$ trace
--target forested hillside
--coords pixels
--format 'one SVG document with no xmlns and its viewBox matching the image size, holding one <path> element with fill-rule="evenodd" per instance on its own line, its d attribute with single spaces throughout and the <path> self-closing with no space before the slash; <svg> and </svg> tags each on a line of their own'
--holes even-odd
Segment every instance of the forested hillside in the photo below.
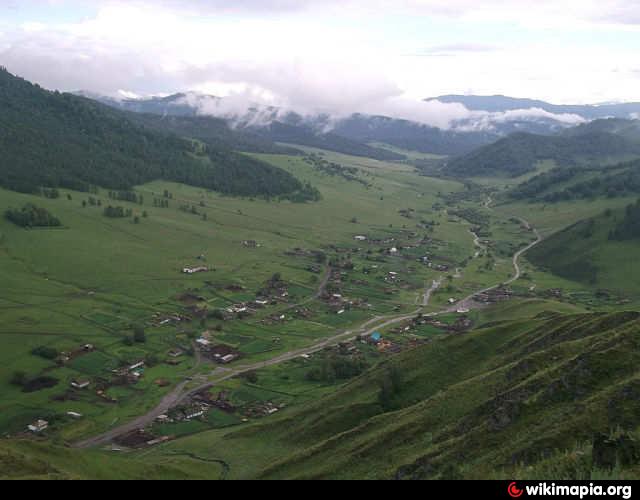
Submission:
<svg viewBox="0 0 640 500">
<path fill-rule="evenodd" d="M 310 198 L 318 196 L 312 188 L 303 185 L 287 172 L 235 152 L 195 143 L 171 134 L 158 132 L 131 122 L 123 113 L 82 97 L 46 91 L 1 69 L 0 74 L 0 149 L 0 185 L 13 190 L 25 192 L 36 192 L 40 186 L 59 187 L 88 191 L 95 185 L 111 189 L 124 189 L 156 179 L 164 179 L 206 188 L 228 194 L 255 196 L 292 196 Z"/>
<path fill-rule="evenodd" d="M 127 117 L 132 121 L 151 129 L 166 133 L 171 133 L 183 137 L 193 138 L 203 142 L 215 149 L 230 149 L 243 152 L 273 154 L 297 154 L 296 149 L 279 146 L 268 139 L 246 130 L 232 130 L 224 119 L 207 116 L 175 116 L 171 115 L 163 116 L 155 114 L 143 114 L 130 112 Z"/>
<path fill-rule="evenodd" d="M 532 171 L 539 160 L 553 160 L 560 166 L 570 166 L 597 161 L 618 156 L 640 154 L 640 145 L 621 136 L 607 132 L 599 132 L 570 137 L 560 136 L 545 136 L 523 133 L 517 133 L 449 162 L 445 169 L 446 174 L 461 176 L 496 176 L 517 177 Z"/>
<path fill-rule="evenodd" d="M 640 200 L 634 204 L 630 205 L 626 207 L 624 218 L 610 233 L 609 238 L 612 240 L 622 241 L 635 240 L 640 240 Z"/>
<path fill-rule="evenodd" d="M 561 134 L 568 137 L 582 135 L 590 133 L 611 133 L 622 136 L 628 139 L 636 141 L 640 141 L 640 120 L 633 120 L 617 118 L 610 118 L 606 119 L 595 120 L 578 126 L 567 129 Z"/>
<path fill-rule="evenodd" d="M 526 181 L 515 188 L 510 192 L 510 197 L 518 200 L 541 201 L 550 203 L 599 197 L 616 198 L 628 196 L 640 195 L 640 160 L 618 164 L 610 167 L 580 167 L 558 168 L 538 175 Z M 589 179 L 581 179 L 586 174 Z"/>
</svg>

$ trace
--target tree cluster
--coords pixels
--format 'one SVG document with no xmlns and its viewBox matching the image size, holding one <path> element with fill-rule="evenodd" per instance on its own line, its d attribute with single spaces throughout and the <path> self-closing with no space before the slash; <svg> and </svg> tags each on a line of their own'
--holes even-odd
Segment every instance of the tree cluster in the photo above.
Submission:
<svg viewBox="0 0 640 500">
<path fill-rule="evenodd" d="M 5 218 L 11 222 L 23 228 L 46 227 L 59 227 L 62 225 L 61 221 L 47 210 L 36 206 L 32 204 L 27 204 L 21 209 L 8 209 L 5 213 Z"/>
</svg>

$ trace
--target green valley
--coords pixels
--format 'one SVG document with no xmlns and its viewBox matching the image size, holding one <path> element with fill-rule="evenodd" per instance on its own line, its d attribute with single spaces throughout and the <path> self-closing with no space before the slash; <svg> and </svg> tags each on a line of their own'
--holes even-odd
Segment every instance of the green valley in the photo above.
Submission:
<svg viewBox="0 0 640 500">
<path fill-rule="evenodd" d="M 3 70 L 0 74 L 0 210 L 0 479 L 367 479 L 630 479 L 640 474 L 640 382 L 639 378 L 640 276 L 633 257 L 640 250 L 638 146 L 634 121 L 595 122 L 548 135 L 515 133 L 484 146 L 491 134 L 458 133 L 358 116 L 328 132 L 277 121 L 261 131 L 181 108 L 173 114 L 139 113 L 74 95 L 47 91 Z M 420 141 L 436 133 L 436 151 Z M 459 154 L 442 156 L 451 147 Z"/>
</svg>

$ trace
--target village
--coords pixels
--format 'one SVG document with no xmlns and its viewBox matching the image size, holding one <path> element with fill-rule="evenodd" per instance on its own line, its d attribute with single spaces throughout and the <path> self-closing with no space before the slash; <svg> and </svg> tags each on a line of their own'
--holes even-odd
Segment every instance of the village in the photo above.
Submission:
<svg viewBox="0 0 640 500">
<path fill-rule="evenodd" d="M 424 279 L 419 277 L 423 272 L 458 273 L 457 263 L 441 251 L 442 242 L 415 231 L 401 229 L 385 236 L 358 234 L 352 235 L 353 245 L 328 244 L 319 249 L 294 248 L 283 253 L 297 266 L 315 277 L 315 296 L 304 298 L 291 293 L 294 286 L 279 272 L 275 272 L 253 293 L 240 283 L 220 282 L 207 276 L 202 286 L 186 285 L 184 291 L 172 298 L 180 307 L 171 311 L 155 311 L 145 321 L 148 328 L 179 333 L 183 340 L 170 346 L 152 362 L 144 357 L 132 360 L 97 376 L 78 376 L 71 379 L 65 393 L 55 397 L 61 401 L 85 401 L 90 395 L 104 404 L 117 405 L 120 401 L 111 389 L 156 386 L 160 388 L 170 388 L 174 383 L 164 377 L 146 377 L 158 363 L 181 370 L 199 362 L 226 367 L 251 356 L 240 343 L 229 342 L 227 331 L 245 323 L 255 324 L 274 331 L 261 340 L 262 349 L 278 351 L 286 346 L 286 338 L 279 330 L 284 324 L 317 321 L 327 315 L 335 317 L 336 325 L 369 315 L 384 305 L 383 311 L 393 313 L 411 310 L 411 305 L 398 302 L 398 297 L 424 291 Z M 316 367 L 328 358 L 335 360 L 338 374 L 351 376 L 380 357 L 391 356 L 433 341 L 440 335 L 461 334 L 473 328 L 474 323 L 469 314 L 477 305 L 484 306 L 511 299 L 514 292 L 507 287 L 499 287 L 474 296 L 473 305 L 453 297 L 446 300 L 454 314 L 446 317 L 420 314 L 389 329 L 359 336 L 355 340 L 342 342 L 319 353 L 300 355 L 300 361 L 309 365 L 305 381 L 326 383 L 332 379 Z M 185 424 L 216 427 L 221 422 L 237 425 L 276 414 L 287 407 L 287 402 L 275 398 L 238 401 L 233 390 L 221 388 L 217 391 L 202 390 L 155 419 L 154 424 L 117 438 L 116 445 L 125 448 L 137 448 L 157 445 L 173 438 Z M 203 254 L 196 258 L 201 264 L 182 266 L 181 271 L 190 282 L 198 275 L 212 275 L 215 271 Z M 60 353 L 57 362 L 60 366 L 70 365 L 80 357 L 96 352 L 96 345 L 86 344 L 73 351 Z M 32 435 L 46 434 L 52 426 L 58 427 L 60 415 L 52 420 L 45 416 L 30 423 L 25 430 Z M 242 240 L 241 247 L 254 252 L 263 246 L 255 240 Z M 72 408 L 63 416 L 70 421 L 84 419 L 82 412 Z M 434 224 L 426 221 L 417 226 L 428 231 Z M 407 210 L 401 215 L 413 219 L 414 211 Z M 217 298 L 224 297 L 228 304 L 221 306 Z M 242 300 L 233 300 L 234 295 L 242 295 Z"/>
</svg>

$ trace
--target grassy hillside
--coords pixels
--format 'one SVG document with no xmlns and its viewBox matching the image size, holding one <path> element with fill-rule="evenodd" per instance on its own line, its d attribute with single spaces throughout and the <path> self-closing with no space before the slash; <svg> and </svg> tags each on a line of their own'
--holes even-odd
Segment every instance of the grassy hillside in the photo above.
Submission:
<svg viewBox="0 0 640 500">
<path fill-rule="evenodd" d="M 23 192 L 35 192 L 41 187 L 62 187 L 89 192 L 95 185 L 111 189 L 125 189 L 154 180 L 176 181 L 229 194 L 252 196 L 296 196 L 304 199 L 313 198 L 310 190 L 289 173 L 265 163 L 225 149 L 211 147 L 172 135 L 143 128 L 126 118 L 125 114 L 90 100 L 68 94 L 46 91 L 0 69 L 0 147 L 2 154 L 0 161 L 0 186 Z"/>
<path fill-rule="evenodd" d="M 289 447 L 291 453 L 274 464 L 264 464 L 255 473 L 262 478 L 335 478 L 357 477 L 366 478 L 469 478 L 508 477 L 520 466 L 535 466 L 545 458 L 574 448 L 577 443 L 590 443 L 597 433 L 609 434 L 614 429 L 636 432 L 639 408 L 635 396 L 640 386 L 635 365 L 638 360 L 638 314 L 565 316 L 508 323 L 465 336 L 451 337 L 400 356 L 395 361 L 395 368 L 383 365 L 329 396 L 274 423 L 222 436 L 208 443 L 205 435 L 199 448 L 224 446 L 242 450 L 253 439 L 275 447 Z M 379 394 L 384 383 L 395 376 L 399 379 L 393 395 L 393 407 L 385 411 L 380 405 Z M 563 477 L 588 477 L 597 466 L 586 457 L 584 462 L 566 470 Z M 632 463 L 626 465 L 637 467 L 637 448 Z M 179 444 L 197 446 L 195 440 Z M 228 454 L 236 458 L 241 454 L 235 451 Z"/>
<path fill-rule="evenodd" d="M 639 292 L 640 271 L 633 258 L 640 248 L 640 241 L 636 237 L 623 241 L 610 240 L 610 233 L 625 221 L 625 210 L 617 210 L 608 210 L 604 213 L 581 221 L 550 237 L 527 255 L 527 259 L 537 266 L 548 270 L 561 277 L 604 289 L 611 289 L 634 293 Z"/>
<path fill-rule="evenodd" d="M 48 443 L 39 443 L 26 441 L 0 441 L 0 478 L 15 480 L 104 480 L 109 479 L 128 480 L 151 479 L 174 480 L 197 479 L 225 479 L 227 471 L 224 463 L 199 459 L 187 454 L 177 454 L 169 458 L 153 459 L 137 461 L 112 453 L 108 455 L 102 452 L 88 452 L 80 453 Z"/>
<path fill-rule="evenodd" d="M 0 443 L 0 456 L 8 464 L 3 473 L 10 476 L 117 477 L 127 468 L 129 477 L 144 473 L 153 478 L 159 475 L 220 478 L 222 463 L 229 478 L 365 478 L 369 479 L 518 478 L 588 479 L 637 477 L 640 470 L 640 449 L 637 445 L 640 383 L 637 373 L 639 313 L 589 314 L 560 314 L 549 303 L 549 309 L 527 319 L 503 320 L 468 334 L 443 336 L 381 363 L 359 377 L 310 402 L 291 407 L 278 416 L 235 430 L 222 429 L 185 437 L 148 451 L 115 455 L 97 451 L 70 451 L 19 441 Z M 186 473 L 184 465 L 214 464 L 208 473 L 197 467 Z M 267 383 L 269 368 L 258 372 L 259 384 Z M 389 391 L 389 397 L 381 398 L 382 391 Z"/>
</svg>

